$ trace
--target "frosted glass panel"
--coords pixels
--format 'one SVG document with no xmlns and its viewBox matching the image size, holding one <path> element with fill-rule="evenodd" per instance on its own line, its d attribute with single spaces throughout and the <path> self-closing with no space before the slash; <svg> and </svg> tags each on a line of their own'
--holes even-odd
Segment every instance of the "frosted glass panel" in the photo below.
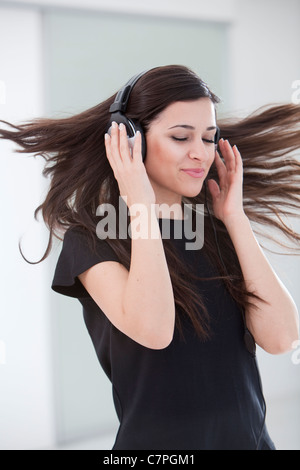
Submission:
<svg viewBox="0 0 300 470">
<path fill-rule="evenodd" d="M 92 106 L 106 98 L 118 89 L 133 75 L 141 71 L 158 65 L 181 64 L 191 67 L 207 82 L 214 92 L 227 102 L 229 98 L 227 88 L 227 27 L 223 24 L 153 18 L 112 15 L 97 13 L 52 13 L 47 14 L 45 18 L 46 45 L 47 49 L 46 64 L 48 107 L 49 111 L 74 111 Z"/>
<path fill-rule="evenodd" d="M 201 76 L 225 103 L 218 108 L 223 110 L 228 106 L 229 96 L 227 83 L 227 27 L 223 24 L 121 15 L 77 12 L 51 11 L 45 13 L 44 23 L 45 53 L 45 69 L 47 104 L 47 115 L 74 113 L 95 105 L 115 92 L 134 74 L 154 66 L 172 64 L 182 64 L 190 67 Z M 113 406 L 110 384 L 97 362 L 96 357 L 81 317 L 81 311 L 79 302 L 53 295 L 55 369 L 58 440 L 63 441 L 116 429 L 118 424 Z"/>
</svg>

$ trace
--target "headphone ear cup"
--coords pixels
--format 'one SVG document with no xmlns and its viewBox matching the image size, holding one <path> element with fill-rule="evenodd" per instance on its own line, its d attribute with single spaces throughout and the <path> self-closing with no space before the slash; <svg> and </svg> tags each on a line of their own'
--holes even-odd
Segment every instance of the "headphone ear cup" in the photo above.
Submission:
<svg viewBox="0 0 300 470">
<path fill-rule="evenodd" d="M 133 134 L 132 125 L 124 115 L 119 112 L 117 112 L 112 114 L 110 119 L 109 121 L 107 133 L 110 135 L 111 134 L 111 130 L 112 122 L 116 122 L 117 126 L 118 125 L 122 123 L 125 125 L 127 132 L 127 133 L 129 137 L 133 137 Z"/>
<path fill-rule="evenodd" d="M 133 148 L 135 138 L 137 131 L 140 131 L 142 140 L 142 158 L 144 162 L 146 155 L 146 141 L 144 132 L 141 126 L 138 121 L 131 120 L 121 113 L 117 112 L 112 115 L 109 123 L 107 133 L 110 134 L 111 130 L 111 126 L 113 121 L 117 123 L 118 125 L 122 123 L 125 125 L 128 137 L 130 147 Z"/>
<path fill-rule="evenodd" d="M 220 139 L 220 129 L 217 125 L 216 132 L 215 136 L 214 138 L 215 148 L 216 150 Z"/>
</svg>

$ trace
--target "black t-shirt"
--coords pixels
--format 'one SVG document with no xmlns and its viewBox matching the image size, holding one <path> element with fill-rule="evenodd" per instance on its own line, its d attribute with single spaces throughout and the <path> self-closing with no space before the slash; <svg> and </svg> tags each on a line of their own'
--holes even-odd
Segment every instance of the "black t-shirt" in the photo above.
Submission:
<svg viewBox="0 0 300 470">
<path fill-rule="evenodd" d="M 56 292 L 78 298 L 83 307 L 84 319 L 101 365 L 112 384 L 113 401 L 120 423 L 113 450 L 242 450 L 255 449 L 260 435 L 259 449 L 275 449 L 264 423 L 264 405 L 256 361 L 248 352 L 243 341 L 244 328 L 241 313 L 222 282 L 218 280 L 195 282 L 210 314 L 211 338 L 204 342 L 200 340 L 187 316 L 182 314 L 183 338 L 176 328 L 170 346 L 160 350 L 152 350 L 139 344 L 121 332 L 113 325 L 87 292 L 76 276 L 99 262 L 120 260 L 105 240 L 98 240 L 96 252 L 91 249 L 83 232 L 73 228 L 66 232 L 61 253 L 57 265 L 52 286 Z M 179 239 L 173 238 L 171 229 L 171 242 L 186 262 L 193 264 L 198 275 L 204 277 L 217 274 L 205 253 L 205 246 L 200 250 L 186 250 L 185 238 Z M 172 221 L 171 226 L 182 222 L 178 220 Z"/>
</svg>

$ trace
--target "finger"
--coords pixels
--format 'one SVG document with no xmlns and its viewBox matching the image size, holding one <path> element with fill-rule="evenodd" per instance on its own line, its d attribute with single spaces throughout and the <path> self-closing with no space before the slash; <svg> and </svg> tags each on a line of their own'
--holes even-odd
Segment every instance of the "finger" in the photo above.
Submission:
<svg viewBox="0 0 300 470">
<path fill-rule="evenodd" d="M 121 158 L 124 163 L 127 163 L 132 161 L 131 153 L 130 150 L 128 142 L 128 138 L 127 134 L 126 127 L 122 122 L 119 126 L 119 130 L 120 134 L 119 133 L 120 150 Z"/>
<path fill-rule="evenodd" d="M 224 186 L 226 182 L 227 170 L 225 163 L 222 160 L 217 150 L 216 151 L 215 162 L 217 170 L 220 183 L 220 184 L 222 187 Z"/>
<path fill-rule="evenodd" d="M 236 170 L 236 160 L 235 155 L 230 144 L 228 140 L 221 139 L 220 142 L 220 148 L 226 164 L 227 171 L 231 172 L 235 172 Z"/>
<path fill-rule="evenodd" d="M 119 132 L 119 128 L 116 122 L 112 122 L 111 131 L 110 141 L 111 145 L 111 154 L 116 164 L 118 165 L 121 160 L 122 162 L 122 157 L 120 153 L 120 143 Z"/>
<path fill-rule="evenodd" d="M 235 156 L 236 166 L 236 170 L 242 172 L 243 172 L 243 163 L 242 158 L 237 146 L 235 144 L 233 147 L 233 151 Z"/>
<path fill-rule="evenodd" d="M 115 176 L 116 176 L 117 168 L 116 162 L 113 156 L 113 153 L 111 147 L 111 137 L 107 132 L 104 137 L 105 137 L 105 146 L 107 158 Z"/>
<path fill-rule="evenodd" d="M 215 180 L 211 179 L 207 181 L 208 187 L 212 197 L 213 197 L 214 200 L 220 193 L 220 190 L 219 186 Z"/>
<path fill-rule="evenodd" d="M 110 135 L 107 133 L 105 133 L 104 137 L 104 141 L 106 153 L 108 159 L 111 165 L 112 160 L 111 145 L 110 139 Z"/>
<path fill-rule="evenodd" d="M 142 162 L 142 139 L 141 132 L 137 130 L 136 135 L 133 148 L 132 155 L 134 161 L 138 161 L 141 160 Z"/>
</svg>

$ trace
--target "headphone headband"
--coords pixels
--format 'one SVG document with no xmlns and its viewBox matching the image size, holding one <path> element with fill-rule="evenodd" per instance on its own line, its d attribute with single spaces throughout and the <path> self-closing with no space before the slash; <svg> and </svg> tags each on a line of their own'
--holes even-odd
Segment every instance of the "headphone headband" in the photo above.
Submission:
<svg viewBox="0 0 300 470">
<path fill-rule="evenodd" d="M 133 148 L 135 136 L 137 131 L 140 131 L 142 138 L 142 156 L 144 161 L 146 157 L 146 141 L 143 130 L 141 126 L 138 122 L 128 118 L 126 115 L 127 106 L 131 92 L 136 83 L 147 71 L 144 71 L 137 74 L 130 79 L 117 93 L 114 101 L 109 109 L 110 119 L 108 124 L 108 128 L 107 132 L 110 133 L 111 127 L 112 122 L 114 121 L 119 124 L 122 123 L 126 126 L 128 141 L 131 148 Z"/>
<path fill-rule="evenodd" d="M 139 79 L 147 72 L 145 71 L 142 72 L 138 74 L 137 74 L 130 79 L 118 92 L 115 99 L 114 103 L 110 106 L 109 111 L 111 113 L 119 112 L 124 113 L 126 110 L 131 91 L 134 86 Z"/>
</svg>

